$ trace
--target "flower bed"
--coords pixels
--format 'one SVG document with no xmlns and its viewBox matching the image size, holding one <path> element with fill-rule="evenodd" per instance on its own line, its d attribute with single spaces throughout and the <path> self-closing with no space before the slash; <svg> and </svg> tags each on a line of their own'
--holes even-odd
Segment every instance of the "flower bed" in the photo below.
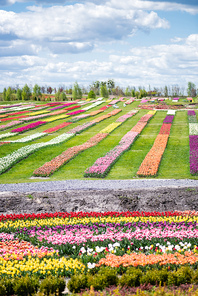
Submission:
<svg viewBox="0 0 198 296">
<path fill-rule="evenodd" d="M 58 125 L 54 127 L 48 129 L 42 132 L 45 133 L 51 133 L 56 132 L 56 131 L 61 129 L 71 124 L 73 122 L 65 122 L 63 123 Z"/>
<path fill-rule="evenodd" d="M 25 126 L 11 130 L 12 133 L 22 133 L 27 131 L 31 129 L 34 129 L 41 125 L 46 124 L 46 121 L 39 121 L 35 122 Z"/>
<path fill-rule="evenodd" d="M 173 119 L 174 119 L 174 115 L 167 115 L 164 120 L 159 133 L 155 140 L 155 141 L 152 147 L 146 156 L 141 164 L 137 173 L 138 176 L 145 176 L 143 177 L 152 176 L 156 176 L 157 173 L 160 165 L 161 160 L 167 144 Z"/>
<path fill-rule="evenodd" d="M 98 158 L 94 164 L 85 171 L 84 176 L 85 177 L 96 177 L 101 178 L 105 177 L 110 170 L 111 168 L 121 155 L 131 147 L 136 138 L 142 130 L 145 125 L 147 124 L 146 119 L 148 120 L 151 118 L 150 113 L 148 117 L 143 116 L 143 121 L 142 118 L 141 118 L 136 125 L 136 126 L 131 129 L 121 140 L 117 146 L 111 150 L 103 157 Z M 133 111 L 130 116 L 134 115 Z M 141 129 L 140 127 L 141 124 Z"/>
<path fill-rule="evenodd" d="M 0 125 L 0 130 L 4 130 L 17 125 L 22 124 L 22 122 L 20 121 L 13 121 L 5 125 Z"/>
<path fill-rule="evenodd" d="M 36 140 L 37 139 L 44 137 L 46 134 L 42 132 L 41 134 L 41 132 L 37 132 L 37 133 L 31 135 L 15 140 L 11 140 L 8 142 L 13 143 L 24 143 Z"/>
<path fill-rule="evenodd" d="M 190 165 L 190 173 L 193 175 L 197 175 L 198 171 L 198 125 L 195 111 L 193 110 L 188 110 L 189 131 L 189 139 L 190 155 L 189 159 Z"/>
<path fill-rule="evenodd" d="M 68 287 L 72 290 L 75 285 L 75 292 L 79 292 L 83 288 L 88 288 L 87 283 L 92 281 L 95 290 L 100 289 L 99 280 L 94 282 L 93 277 L 97 278 L 98 273 L 102 278 L 107 272 L 109 276 L 114 274 L 115 283 L 123 285 L 138 286 L 142 283 L 153 284 L 159 283 L 168 285 L 189 283 L 197 283 L 198 251 L 197 241 L 198 235 L 198 212 L 192 212 L 139 212 L 108 212 L 104 213 L 90 212 L 66 213 L 66 212 L 12 215 L 0 215 L 0 270 L 1 278 L 16 280 L 27 275 L 31 277 L 35 276 L 40 280 L 46 278 L 50 275 L 71 277 Z M 113 284 L 103 279 L 104 284 L 103 288 Z M 83 276 L 87 278 L 86 283 L 81 280 Z M 133 278 L 129 277 L 132 272 Z M 103 268 L 108 265 L 108 269 Z"/>
<path fill-rule="evenodd" d="M 68 140 L 75 135 L 73 134 L 69 134 L 65 133 L 47 142 L 39 143 L 34 144 L 25 146 L 1 158 L 0 159 L 0 174 L 4 173 L 6 171 L 10 168 L 16 163 L 20 161 L 36 151 L 40 150 L 42 148 L 47 147 L 53 145 L 57 145 L 64 142 Z"/>
</svg>

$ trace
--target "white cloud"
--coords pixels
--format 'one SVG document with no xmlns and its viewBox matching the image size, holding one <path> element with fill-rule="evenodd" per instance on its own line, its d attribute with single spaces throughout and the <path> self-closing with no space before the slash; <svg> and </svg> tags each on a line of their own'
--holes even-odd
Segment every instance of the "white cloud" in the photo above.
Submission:
<svg viewBox="0 0 198 296">
<path fill-rule="evenodd" d="M 119 9 L 102 5 L 96 5 L 92 3 L 88 3 L 84 4 L 79 4 L 64 6 L 56 6 L 47 8 L 37 7 L 36 6 L 30 7 L 28 12 L 17 13 L 0 10 L 0 34 L 10 34 L 20 39 L 43 41 L 64 42 L 93 42 L 97 40 L 120 40 L 130 35 L 135 30 L 141 29 L 144 30 L 149 30 L 157 28 L 168 28 L 168 22 L 162 19 L 154 12 L 148 12 L 140 10 L 132 10 Z"/>
<path fill-rule="evenodd" d="M 88 61 L 78 61 L 70 62 L 65 60 L 63 61 L 58 60 L 56 56 L 46 57 L 47 58 L 31 57 L 25 56 L 16 58 L 12 57 L 5 57 L 0 59 L 0 69 L 1 83 L 0 88 L 10 85 L 14 86 L 16 84 L 24 85 L 26 83 L 33 84 L 37 83 L 41 85 L 49 84 L 53 86 L 57 86 L 61 83 L 67 85 L 71 84 L 76 80 L 81 84 L 88 85 L 95 80 L 104 80 L 109 78 L 113 78 L 117 84 L 124 86 L 130 85 L 135 86 L 143 85 L 147 87 L 148 85 L 160 87 L 160 86 L 177 84 L 181 86 L 186 86 L 188 81 L 192 81 L 198 86 L 198 51 L 196 43 L 198 38 L 198 35 L 191 35 L 181 44 L 164 44 L 145 47 L 140 47 L 132 48 L 128 55 L 111 55 L 104 61 L 100 61 L 96 59 Z"/>
</svg>

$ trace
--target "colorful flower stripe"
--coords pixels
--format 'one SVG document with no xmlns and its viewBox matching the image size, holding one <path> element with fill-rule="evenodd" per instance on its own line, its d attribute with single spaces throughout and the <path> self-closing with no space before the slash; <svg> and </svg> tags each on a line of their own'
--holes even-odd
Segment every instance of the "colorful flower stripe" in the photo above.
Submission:
<svg viewBox="0 0 198 296">
<path fill-rule="evenodd" d="M 138 122 L 131 130 L 131 132 L 134 132 L 140 134 L 144 128 L 147 124 L 147 122 L 145 121 L 138 121 Z"/>
<path fill-rule="evenodd" d="M 90 117 L 90 114 L 81 114 L 79 115 L 74 117 L 69 120 L 71 122 L 76 122 L 83 119 Z"/>
<path fill-rule="evenodd" d="M 100 109 L 95 111 L 90 112 L 90 116 L 93 116 L 98 114 L 104 111 L 106 109 L 102 110 L 104 109 Z M 105 107 L 106 107 L 106 106 L 105 105 Z"/>
<path fill-rule="evenodd" d="M 27 122 L 37 120 L 43 118 L 45 118 L 51 116 L 51 114 L 49 113 L 45 114 L 36 116 L 26 117 L 20 121 Z"/>
<path fill-rule="evenodd" d="M 23 138 L 21 138 L 17 140 L 8 141 L 11 143 L 24 143 L 36 140 L 37 139 L 44 137 L 46 134 L 42 132 L 43 133 L 39 133 L 39 132 L 25 137 Z"/>
<path fill-rule="evenodd" d="M 118 122 L 123 122 L 127 119 L 129 118 L 133 115 L 134 115 L 139 111 L 135 110 L 133 110 L 124 115 L 120 117 L 115 121 Z"/>
<path fill-rule="evenodd" d="M 28 110 L 25 111 L 21 111 L 12 113 L 9 113 L 9 115 L 13 116 L 22 114 L 31 112 Z"/>
<path fill-rule="evenodd" d="M 67 114 L 62 114 L 64 115 L 54 116 L 50 117 L 45 119 L 45 122 L 52 122 L 58 120 L 67 118 L 69 115 Z"/>
<path fill-rule="evenodd" d="M 15 126 L 23 123 L 20 121 L 13 121 L 5 125 L 0 125 L 0 130 L 4 130 L 9 128 L 13 126 Z"/>
<path fill-rule="evenodd" d="M 132 104 L 130 103 L 134 102 L 134 98 L 132 98 L 125 102 L 126 105 Z"/>
<path fill-rule="evenodd" d="M 97 134 L 89 140 L 83 144 L 69 148 L 64 152 L 50 161 L 50 162 L 45 163 L 44 165 L 34 171 L 33 174 L 35 176 L 49 176 L 70 160 L 76 156 L 81 152 L 87 149 L 96 145 L 108 135 L 109 134 Z"/>
<path fill-rule="evenodd" d="M 23 260 L 25 256 L 36 256 L 40 258 L 47 256 L 52 256 L 56 253 L 58 253 L 53 248 L 43 247 L 39 248 L 34 246 L 30 243 L 22 240 L 23 241 L 14 240 L 14 239 L 11 241 L 6 241 L 0 242 L 0 258 L 2 258 L 7 261 L 8 260 L 16 259 L 17 260 Z"/>
<path fill-rule="evenodd" d="M 117 256 L 113 254 L 110 254 L 106 256 L 106 258 L 100 260 L 98 264 L 95 266 L 99 266 L 104 265 L 113 267 L 126 266 L 124 267 L 131 266 L 142 266 L 158 264 L 161 266 L 171 264 L 177 265 L 194 264 L 198 262 L 198 254 L 194 254 L 193 252 L 187 252 L 183 255 L 179 253 L 176 252 L 175 254 L 162 254 L 164 255 L 152 254 L 149 255 L 132 253 L 130 255 L 126 254 L 123 256 Z"/>
<path fill-rule="evenodd" d="M 75 106 L 70 107 L 63 109 L 65 110 L 69 110 L 67 111 L 72 110 L 78 108 L 82 107 L 80 106 L 82 105 L 77 105 Z"/>
<path fill-rule="evenodd" d="M 93 122 L 98 123 L 112 116 L 111 115 L 110 113 L 106 114 L 105 114 L 97 118 L 93 119 Z"/>
<path fill-rule="evenodd" d="M 85 112 L 85 110 L 81 109 L 83 110 L 78 110 L 73 112 L 67 113 L 68 115 L 72 116 L 80 113 Z"/>
<path fill-rule="evenodd" d="M 48 110 L 41 110 L 43 111 L 32 112 L 27 115 L 32 116 L 34 116 L 43 114 L 51 112 Z"/>
<path fill-rule="evenodd" d="M 41 125 L 46 124 L 46 121 L 38 121 L 33 123 L 32 123 L 28 125 L 15 129 L 11 130 L 12 133 L 22 133 L 28 131 L 28 130 L 36 128 Z"/>
<path fill-rule="evenodd" d="M 71 159 L 78 155 L 81 152 L 91 147 L 96 145 L 106 137 L 108 136 L 111 131 L 121 124 L 122 123 L 115 123 L 117 124 L 111 126 L 108 131 L 109 132 L 104 132 L 96 134 L 96 135 L 86 142 L 84 144 L 76 146 L 69 148 L 64 152 L 60 155 L 56 157 L 49 162 L 46 163 L 42 166 L 34 171 L 33 174 L 35 176 L 48 176 L 52 174 Z M 76 127 L 68 132 L 69 133 L 77 134 L 96 124 L 95 120 Z M 109 113 L 110 115 L 111 116 L 116 114 L 120 111 L 116 110 L 118 111 L 116 112 Z"/>
<path fill-rule="evenodd" d="M 49 110 L 52 111 L 63 108 L 67 107 L 71 105 L 76 104 L 76 102 L 70 102 L 72 103 L 67 103 L 60 106 L 55 107 Z"/>
<path fill-rule="evenodd" d="M 54 127 L 48 129 L 42 132 L 45 133 L 51 133 L 56 132 L 56 131 L 61 129 L 71 124 L 73 122 L 65 122 L 63 123 L 58 125 Z"/>
<path fill-rule="evenodd" d="M 18 134 L 19 133 L 15 133 L 7 132 L 9 133 L 2 134 L 0 135 L 0 139 L 1 139 L 14 136 Z"/>
<path fill-rule="evenodd" d="M 16 261 L 18 262 L 12 261 L 7 261 L 3 259 L 0 260 L 0 273 L 2 277 L 10 277 L 8 278 L 22 277 L 26 275 L 30 276 L 33 275 L 44 278 L 50 275 L 48 274 L 59 276 L 70 276 L 76 273 L 84 272 L 86 266 L 77 259 L 69 259 L 62 257 L 58 259 L 54 258 L 36 258 L 32 257 L 27 259 Z"/>
<path fill-rule="evenodd" d="M 198 172 L 198 125 L 195 111 L 193 110 L 188 110 L 189 131 L 189 139 L 190 155 L 189 159 L 190 165 L 190 171 L 191 175 L 196 175 Z"/>
<path fill-rule="evenodd" d="M 101 100 L 95 102 L 89 106 L 83 108 L 83 110 L 87 111 L 97 106 L 102 104 L 103 103 L 105 102 Z"/>
<path fill-rule="evenodd" d="M 57 145 L 64 142 L 68 140 L 75 135 L 73 134 L 69 134 L 65 133 L 47 142 L 34 144 L 28 145 L 21 148 L 15 151 L 8 155 L 1 158 L 0 159 L 0 174 L 4 173 L 6 171 L 10 168 L 16 163 L 17 163 L 28 156 L 36 151 L 40 150 L 42 148 L 47 147 L 53 145 Z"/>
<path fill-rule="evenodd" d="M 167 144 L 173 119 L 175 115 L 167 115 L 164 120 L 162 126 L 158 135 L 155 140 L 155 141 L 152 147 L 144 159 L 138 170 L 137 175 L 140 176 L 156 176 L 156 175 L 158 171 L 161 160 Z"/>
<path fill-rule="evenodd" d="M 112 100 L 109 104 L 109 105 L 113 105 L 119 102 L 121 100 L 117 99 Z"/>
<path fill-rule="evenodd" d="M 122 122 L 114 122 L 112 123 L 99 132 L 100 133 L 109 133 L 116 129 L 116 128 L 122 124 Z"/>
<path fill-rule="evenodd" d="M 82 125 L 80 125 L 74 128 L 67 132 L 69 133 L 78 134 L 84 131 L 90 127 L 91 127 L 96 124 L 95 122 L 91 121 L 92 122 L 87 122 Z"/>
<path fill-rule="evenodd" d="M 198 172 L 198 135 L 189 135 L 189 139 L 190 153 L 190 172 L 192 175 L 196 175 Z"/>
<path fill-rule="evenodd" d="M 104 157 L 98 158 L 94 164 L 89 168 L 85 171 L 84 176 L 87 177 L 97 177 L 101 178 L 105 177 L 113 165 L 122 154 L 129 149 L 143 128 L 147 123 L 148 122 L 142 121 L 141 122 L 142 117 L 133 129 L 132 128 L 121 140 L 118 145 L 107 153 Z M 150 116 L 146 117 L 144 115 L 143 120 L 147 119 L 148 121 L 151 117 Z M 141 124 L 141 130 L 140 128 L 139 124 L 140 126 Z M 131 117 L 133 114 L 132 112 Z M 138 125 L 138 128 L 134 128 L 137 127 Z M 139 131 L 134 131 L 137 130 Z"/>
<path fill-rule="evenodd" d="M 1 119 L 1 122 L 3 122 L 17 119 L 22 118 L 26 118 L 26 116 L 25 115 L 21 115 L 21 116 L 12 117 L 6 118 L 8 117 Z"/>
</svg>

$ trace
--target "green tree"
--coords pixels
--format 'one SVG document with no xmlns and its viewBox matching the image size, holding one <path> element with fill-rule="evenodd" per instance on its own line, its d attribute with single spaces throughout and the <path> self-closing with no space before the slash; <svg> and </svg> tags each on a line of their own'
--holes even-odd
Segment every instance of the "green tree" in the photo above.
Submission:
<svg viewBox="0 0 198 296">
<path fill-rule="evenodd" d="M 6 101 L 11 101 L 12 90 L 11 87 L 8 87 L 7 91 L 6 92 Z"/>
<path fill-rule="evenodd" d="M 31 91 L 28 85 L 26 83 L 24 87 L 23 86 L 22 95 L 22 100 L 26 101 L 29 100 L 30 100 L 31 95 Z"/>
<path fill-rule="evenodd" d="M 33 88 L 33 92 L 32 97 L 33 95 L 34 100 L 39 100 L 42 95 L 41 92 L 41 88 L 42 87 L 38 86 L 38 84 L 35 84 Z"/>
<path fill-rule="evenodd" d="M 75 82 L 75 83 L 72 90 L 72 98 L 75 99 L 81 99 L 82 97 L 82 91 L 77 82 Z"/>
<path fill-rule="evenodd" d="M 164 88 L 164 96 L 167 97 L 168 97 L 169 93 L 168 95 L 168 87 L 166 85 Z"/>
<path fill-rule="evenodd" d="M 102 84 L 104 85 L 101 85 L 100 89 L 100 93 L 101 97 L 108 98 L 109 97 L 109 93 L 107 89 L 106 84 Z"/>
<path fill-rule="evenodd" d="M 6 98 L 6 88 L 4 88 L 3 93 L 3 99 L 5 102 Z"/>
<path fill-rule="evenodd" d="M 196 95 L 196 85 L 194 83 L 190 82 L 188 82 L 188 86 L 187 91 L 188 96 L 193 97 L 197 96 Z"/>
<path fill-rule="evenodd" d="M 22 100 L 22 91 L 19 87 L 17 90 L 16 96 L 17 100 Z"/>
<path fill-rule="evenodd" d="M 61 92 L 59 97 L 60 101 L 66 101 L 67 99 L 66 95 L 64 91 Z"/>
<path fill-rule="evenodd" d="M 134 97 L 135 97 L 135 88 L 132 88 L 131 92 L 131 96 Z"/>
<path fill-rule="evenodd" d="M 58 90 L 55 94 L 55 100 L 58 101 L 60 100 L 60 95 L 61 93 L 59 88 Z"/>
<path fill-rule="evenodd" d="M 88 94 L 88 98 L 92 98 L 95 99 L 96 97 L 96 95 L 94 91 L 92 90 L 90 90 Z"/>
</svg>

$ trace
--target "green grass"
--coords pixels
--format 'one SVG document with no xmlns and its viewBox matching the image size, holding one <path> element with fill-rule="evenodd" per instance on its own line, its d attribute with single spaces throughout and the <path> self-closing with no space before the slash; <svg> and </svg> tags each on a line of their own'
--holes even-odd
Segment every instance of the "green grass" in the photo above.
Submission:
<svg viewBox="0 0 198 296">
<path fill-rule="evenodd" d="M 114 131 L 97 145 L 84 151 L 70 161 L 51 176 L 44 179 L 38 178 L 30 179 L 34 170 L 53 158 L 65 151 L 67 148 L 82 144 L 88 140 L 93 136 L 113 122 L 122 115 L 136 108 L 141 102 L 137 101 L 123 108 L 123 102 L 117 104 L 123 111 L 118 114 L 99 123 L 64 143 L 53 147 L 43 148 L 15 165 L 6 172 L 0 175 L 0 183 L 40 182 L 38 181 L 77 179 L 85 179 L 83 176 L 85 170 L 92 165 L 98 158 L 103 156 L 118 144 L 121 139 L 138 121 L 144 115 L 150 110 L 140 110 L 136 115 L 129 119 Z M 177 111 L 172 125 L 171 132 L 166 149 L 164 153 L 158 173 L 157 178 L 167 179 L 175 178 L 173 179 L 185 178 L 198 179 L 198 176 L 190 176 L 189 165 L 189 145 L 188 124 L 187 111 Z M 138 178 L 136 174 L 142 162 L 154 143 L 155 139 L 159 132 L 167 111 L 159 110 L 149 122 L 132 146 L 130 150 L 126 151 L 118 160 L 112 168 L 105 179 L 129 179 Z M 1 146 L 0 153 L 0 158 L 24 146 L 36 143 L 45 142 L 79 125 L 110 112 L 113 108 L 111 107 L 104 112 L 72 124 L 57 132 L 32 142 L 26 143 L 13 143 Z M 47 129 L 69 120 L 68 118 L 49 123 L 31 131 L 25 132 L 24 134 L 10 138 L 12 140 L 27 136 Z M 89 113 L 94 110 L 97 110 L 107 104 L 105 103 L 86 112 Z M 5 131 L 10 132 L 12 128 Z"/>
</svg>

